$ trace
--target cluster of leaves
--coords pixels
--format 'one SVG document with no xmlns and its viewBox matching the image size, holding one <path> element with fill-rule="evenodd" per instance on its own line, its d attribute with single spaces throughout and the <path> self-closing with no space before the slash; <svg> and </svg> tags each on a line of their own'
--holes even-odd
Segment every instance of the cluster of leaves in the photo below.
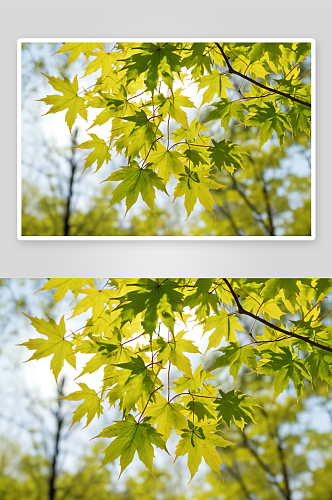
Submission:
<svg viewBox="0 0 332 500">
<path fill-rule="evenodd" d="M 301 63 L 310 55 L 311 43 L 184 43 L 114 43 L 106 47 L 101 43 L 64 43 L 57 53 L 69 53 L 68 63 L 75 61 L 82 52 L 86 58 L 84 78 L 99 72 L 95 84 L 79 91 L 77 74 L 72 82 L 67 78 L 47 76 L 49 83 L 60 94 L 50 95 L 40 100 L 51 106 L 47 114 L 66 110 L 65 120 L 71 132 L 78 114 L 87 121 L 89 107 L 101 110 L 89 128 L 110 123 L 108 140 L 101 139 L 96 133 L 90 133 L 90 139 L 76 147 L 92 150 L 85 160 L 85 170 L 97 162 L 96 171 L 111 160 L 111 149 L 124 155 L 126 163 L 104 180 L 119 183 L 113 191 L 110 206 L 125 199 L 127 212 L 138 200 L 139 194 L 152 212 L 157 190 L 168 195 L 171 175 L 178 181 L 173 194 L 175 199 L 183 196 L 188 218 L 199 200 L 205 209 L 213 213 L 214 199 L 210 191 L 218 191 L 223 187 L 214 175 L 224 169 L 232 173 L 243 166 L 243 159 L 247 153 L 240 144 L 234 143 L 227 138 L 227 130 L 232 120 L 239 124 L 259 129 L 259 149 L 276 133 L 281 147 L 285 140 L 287 130 L 294 135 L 299 131 L 310 137 L 311 125 L 310 85 L 307 81 L 309 73 L 300 74 Z M 190 85 L 195 85 L 198 92 L 204 91 L 199 109 L 185 93 Z M 225 133 L 223 140 L 214 140 L 213 124 L 219 122 Z M 190 122 L 183 108 L 196 110 L 196 117 Z"/>
<path fill-rule="evenodd" d="M 220 428 L 223 423 L 230 427 L 232 423 L 242 429 L 249 423 L 254 423 L 254 411 L 257 404 L 252 396 L 235 389 L 223 392 L 213 372 L 227 368 L 235 383 L 242 366 L 255 373 L 274 377 L 274 401 L 293 382 L 298 398 L 301 394 L 305 378 L 313 384 L 318 378 L 332 386 L 332 327 L 323 321 L 327 314 L 321 314 L 321 306 L 332 288 L 332 279 L 212 279 L 110 279 L 100 282 L 101 288 L 96 287 L 93 279 L 69 279 L 55 278 L 48 281 L 41 290 L 55 290 L 54 302 L 60 302 L 70 290 L 76 301 L 71 318 L 91 310 L 90 316 L 78 331 L 68 333 L 63 316 L 58 325 L 53 318 L 43 319 L 29 317 L 36 330 L 47 338 L 33 339 L 21 344 L 34 351 L 32 360 L 52 355 L 51 368 L 57 381 L 65 360 L 75 368 L 76 354 L 88 354 L 90 358 L 77 378 L 102 370 L 100 392 L 90 388 L 80 381 L 79 390 L 65 397 L 70 400 L 84 400 L 74 412 L 73 423 L 78 422 L 86 415 L 88 425 L 95 416 L 99 417 L 105 407 L 117 407 L 123 414 L 123 418 L 103 430 L 98 437 L 114 439 L 105 451 L 104 465 L 120 457 L 121 472 L 131 463 L 136 453 L 151 472 L 155 446 L 167 452 L 167 442 L 173 430 L 180 436 L 175 452 L 176 457 L 188 454 L 188 465 L 192 478 L 197 471 L 202 459 L 216 472 L 220 473 L 221 458 L 216 448 L 226 447 L 232 444 L 221 435 Z M 201 354 L 196 334 L 193 339 L 185 338 L 195 325 L 202 330 L 207 343 L 205 354 Z M 250 329 L 243 318 L 254 320 Z M 196 358 L 194 374 L 190 362 Z"/>
</svg>

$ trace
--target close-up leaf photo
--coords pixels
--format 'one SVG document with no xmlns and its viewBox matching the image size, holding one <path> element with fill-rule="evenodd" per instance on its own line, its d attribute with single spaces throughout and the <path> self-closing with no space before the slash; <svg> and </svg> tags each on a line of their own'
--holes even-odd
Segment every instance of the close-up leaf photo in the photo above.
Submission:
<svg viewBox="0 0 332 500">
<path fill-rule="evenodd" d="M 2 500 L 94 500 L 155 500 L 328 500 L 332 497 L 332 278 L 142 278 L 130 279 L 108 278 L 39 278 L 35 279 L 2 279 L 0 283 L 0 323 L 2 334 L 0 361 L 1 384 L 0 437 L 0 496 Z"/>
<path fill-rule="evenodd" d="M 313 39 L 166 40 L 112 41 L 97 39 L 67 40 L 20 39 L 18 43 L 20 103 L 18 177 L 18 239 L 138 238 L 243 239 L 315 239 L 314 163 L 311 150 L 311 138 L 314 134 L 314 113 L 311 109 L 311 84 L 314 80 L 315 50 Z"/>
</svg>

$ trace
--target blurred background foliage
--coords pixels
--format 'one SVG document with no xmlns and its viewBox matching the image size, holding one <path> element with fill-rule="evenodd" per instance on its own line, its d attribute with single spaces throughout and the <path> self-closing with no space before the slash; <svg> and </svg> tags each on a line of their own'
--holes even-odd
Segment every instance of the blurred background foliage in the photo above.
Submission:
<svg viewBox="0 0 332 500">
<path fill-rule="evenodd" d="M 323 382 L 312 389 L 309 383 L 305 384 L 303 396 L 298 402 L 292 385 L 272 404 L 272 380 L 266 376 L 257 376 L 243 371 L 236 385 L 243 391 L 253 395 L 260 406 L 254 414 L 257 425 L 249 424 L 242 431 L 234 425 L 222 429 L 227 439 L 238 444 L 220 451 L 224 463 L 221 467 L 223 479 L 203 465 L 191 483 L 187 485 L 188 473 L 185 459 L 174 464 L 156 451 L 155 478 L 136 463 L 118 479 L 118 463 L 111 464 L 99 469 L 102 459 L 101 453 L 108 444 L 103 441 L 88 441 L 88 429 L 80 430 L 81 424 L 76 424 L 69 431 L 72 415 L 77 403 L 57 399 L 70 392 L 70 377 L 63 376 L 57 386 L 50 372 L 48 358 L 44 365 L 22 364 L 27 354 L 14 345 L 29 337 L 29 323 L 22 313 L 22 309 L 40 317 L 44 311 L 54 315 L 60 313 L 53 304 L 53 293 L 34 294 L 47 280 L 10 280 L 0 282 L 0 341 L 1 345 L 0 364 L 0 500 L 91 500 L 97 498 L 101 500 L 278 500 L 331 500 L 332 485 L 332 395 Z M 102 415 L 99 421 L 93 422 L 90 437 L 119 416 L 111 410 Z M 214 383 L 222 385 L 224 392 L 234 388 L 228 370 L 222 369 Z M 322 304 L 322 314 L 328 311 L 328 303 Z M 249 335 L 251 325 L 248 321 L 244 335 Z"/>
<path fill-rule="evenodd" d="M 34 102 L 48 93 L 49 89 L 41 72 L 48 74 L 62 74 L 70 78 L 79 71 L 84 59 L 83 55 L 68 68 L 66 54 L 59 54 L 54 58 L 50 57 L 62 44 L 35 44 L 23 44 L 22 57 L 22 236 L 187 236 L 307 236 L 311 234 L 311 181 L 310 144 L 300 130 L 294 138 L 287 130 L 285 144 L 280 148 L 275 134 L 258 153 L 259 135 L 257 129 L 251 127 L 235 126 L 233 118 L 225 136 L 218 120 L 212 127 L 215 140 L 220 140 L 225 137 L 242 145 L 249 154 L 243 161 L 244 169 L 235 171 L 233 176 L 225 170 L 214 172 L 225 188 L 212 192 L 216 202 L 214 206 L 215 218 L 199 204 L 187 221 L 184 208 L 178 199 L 172 205 L 172 197 L 156 198 L 156 216 L 141 203 L 137 204 L 124 219 L 123 202 L 109 208 L 111 187 L 100 183 L 112 171 L 112 167 L 105 166 L 93 176 L 88 168 L 82 176 L 84 160 L 89 152 L 71 148 L 86 140 L 87 134 L 81 125 L 75 128 L 70 136 L 63 119 L 63 131 L 59 121 L 50 131 L 49 118 L 40 116 L 45 110 L 43 104 Z M 300 64 L 302 74 L 309 70 L 309 62 Z M 120 154 L 116 159 L 111 160 L 118 163 L 124 160 Z M 58 139 L 65 134 L 66 139 Z M 243 89 L 249 82 L 244 82 Z"/>
</svg>

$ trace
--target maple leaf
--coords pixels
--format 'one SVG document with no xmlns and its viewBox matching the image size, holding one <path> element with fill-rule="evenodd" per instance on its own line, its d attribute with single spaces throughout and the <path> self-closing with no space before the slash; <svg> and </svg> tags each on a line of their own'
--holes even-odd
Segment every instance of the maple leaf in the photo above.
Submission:
<svg viewBox="0 0 332 500">
<path fill-rule="evenodd" d="M 135 418 L 129 414 L 121 421 L 117 421 L 112 425 L 104 429 L 96 438 L 106 437 L 107 438 L 115 438 L 109 446 L 104 451 L 105 455 L 102 466 L 120 457 L 120 463 L 121 469 L 120 476 L 125 469 L 133 460 L 136 452 L 138 453 L 138 457 L 152 474 L 152 469 L 154 453 L 152 444 L 168 453 L 165 443 L 161 435 L 148 423 L 148 419 L 144 419 L 141 423 L 136 422 Z"/>
<path fill-rule="evenodd" d="M 234 443 L 224 440 L 220 435 L 215 433 L 215 428 L 209 425 L 204 422 L 200 422 L 194 426 L 191 422 L 188 422 L 189 428 L 188 430 L 184 429 L 175 451 L 176 459 L 180 456 L 188 454 L 188 461 L 187 463 L 191 476 L 190 482 L 194 477 L 203 458 L 209 467 L 221 476 L 220 467 L 222 461 L 220 456 L 215 447 L 226 447 Z"/>
<path fill-rule="evenodd" d="M 137 162 L 133 161 L 130 166 L 125 166 L 113 173 L 104 181 L 123 181 L 115 189 L 112 193 L 112 199 L 109 206 L 111 206 L 125 198 L 126 200 L 126 214 L 138 199 L 139 194 L 141 194 L 143 201 L 146 203 L 153 213 L 155 194 L 155 188 L 167 194 L 163 179 L 158 176 L 151 168 L 149 164 L 144 168 L 140 167 Z"/>
<path fill-rule="evenodd" d="M 101 48 L 98 50 L 93 52 L 91 55 L 97 58 L 91 61 L 87 67 L 83 76 L 84 77 L 97 71 L 101 68 L 101 78 L 104 82 L 113 71 L 113 67 L 117 61 L 120 56 L 119 52 L 108 52 Z"/>
<path fill-rule="evenodd" d="M 177 123 L 179 123 L 185 127 L 188 127 L 188 121 L 186 113 L 180 107 L 195 108 L 195 107 L 191 100 L 186 96 L 181 95 L 182 89 L 180 88 L 173 93 L 168 97 L 166 97 L 162 94 L 158 94 L 158 96 L 154 99 L 155 105 L 159 105 L 158 113 L 164 118 L 169 114 Z"/>
<path fill-rule="evenodd" d="M 204 387 L 204 382 L 215 378 L 215 376 L 203 369 L 201 363 L 196 369 L 193 375 L 190 376 L 186 374 L 182 376 L 177 380 L 173 381 L 173 385 L 172 390 L 178 394 L 187 390 L 193 393 L 199 392 L 203 385 Z"/>
<path fill-rule="evenodd" d="M 97 125 L 102 125 L 111 119 L 111 118 L 129 116 L 139 112 L 139 109 L 136 103 L 128 100 L 128 93 L 126 88 L 122 85 L 121 85 L 118 92 L 112 94 L 99 92 L 100 95 L 95 97 L 88 105 L 95 108 L 104 108 L 102 112 L 96 117 L 93 123 L 88 130 Z"/>
<path fill-rule="evenodd" d="M 36 351 L 28 361 L 32 360 L 36 360 L 53 355 L 50 366 L 51 366 L 56 382 L 63 366 L 65 359 L 72 367 L 76 368 L 76 358 L 73 351 L 72 343 L 64 338 L 66 331 L 65 327 L 64 316 L 62 316 L 59 325 L 51 318 L 48 317 L 48 321 L 36 317 L 34 318 L 24 313 L 31 321 L 31 323 L 39 333 L 46 336 L 48 339 L 41 338 L 33 339 L 18 345 L 25 346 L 30 350 L 34 350 Z"/>
<path fill-rule="evenodd" d="M 42 74 L 49 79 L 48 80 L 54 89 L 62 93 L 64 95 L 49 95 L 44 98 L 39 100 L 53 106 L 44 114 L 55 113 L 67 109 L 65 120 L 71 132 L 73 126 L 76 120 L 78 114 L 87 121 L 87 112 L 83 98 L 77 95 L 78 87 L 77 77 L 76 75 L 72 83 L 68 78 L 64 77 L 62 78 L 50 77 L 43 73 Z"/>
<path fill-rule="evenodd" d="M 77 59 L 81 53 L 84 53 L 86 60 L 91 56 L 92 52 L 96 49 L 103 49 L 103 43 L 99 42 L 90 43 L 67 42 L 62 45 L 59 50 L 53 55 L 60 53 L 70 52 L 68 59 L 68 65 L 77 60 Z"/>
<path fill-rule="evenodd" d="M 282 52 L 281 47 L 283 46 L 279 43 L 274 43 L 268 42 L 270 43 L 255 43 L 252 48 L 249 55 L 250 61 L 254 62 L 262 58 L 266 53 L 267 59 L 271 66 L 273 70 L 278 70 L 280 58 L 282 57 Z"/>
<path fill-rule="evenodd" d="M 69 290 L 74 294 L 75 299 L 84 287 L 93 286 L 93 278 L 51 278 L 39 291 L 50 290 L 56 288 L 54 295 L 54 304 L 63 299 L 66 294 Z"/>
<path fill-rule="evenodd" d="M 198 87 L 198 91 L 206 87 L 207 87 L 203 95 L 201 106 L 205 103 L 210 102 L 216 94 L 220 98 L 227 98 L 227 93 L 226 88 L 233 88 L 233 86 L 230 82 L 228 77 L 220 73 L 216 67 L 211 74 L 202 76 L 198 81 L 199 85 Z"/>
<path fill-rule="evenodd" d="M 97 162 L 97 167 L 95 172 L 97 172 L 106 160 L 106 164 L 110 161 L 111 157 L 109 150 L 109 147 L 104 140 L 99 138 L 96 134 L 89 134 L 92 139 L 74 147 L 74 148 L 89 149 L 95 149 L 87 157 L 85 160 L 83 172 L 89 167 L 91 167 L 96 160 Z"/>
<path fill-rule="evenodd" d="M 308 55 L 310 54 L 311 48 L 311 43 L 297 43 L 293 45 L 297 46 L 296 47 L 295 49 L 296 53 L 295 62 L 296 63 L 301 59 L 302 59 Z"/>
<path fill-rule="evenodd" d="M 263 359 L 259 363 L 257 370 L 257 373 L 261 373 L 271 375 L 277 372 L 274 384 L 274 390 L 273 401 L 281 394 L 288 385 L 290 380 L 292 380 L 297 394 L 299 397 L 302 392 L 304 381 L 304 377 L 310 380 L 311 378 L 305 364 L 304 360 L 299 359 L 297 354 L 287 346 L 281 346 L 279 351 L 275 353 L 268 352 L 264 353 Z"/>
<path fill-rule="evenodd" d="M 163 385 L 153 370 L 147 368 L 141 356 L 136 355 L 135 357 L 131 357 L 130 361 L 116 365 L 122 370 L 118 370 L 110 380 L 108 385 L 112 385 L 115 381 L 119 384 L 112 389 L 111 389 L 108 396 L 111 406 L 117 399 L 121 399 L 120 407 L 127 411 L 134 410 L 137 402 L 144 397 L 148 399 L 154 391 L 157 385 Z M 153 401 L 155 397 L 153 394 L 152 401 Z"/>
<path fill-rule="evenodd" d="M 300 104 L 295 103 L 286 114 L 288 121 L 292 128 L 292 135 L 294 139 L 295 131 L 299 130 L 303 131 L 309 138 L 311 134 L 311 112 L 310 108 Z"/>
<path fill-rule="evenodd" d="M 187 211 L 187 220 L 190 215 L 191 214 L 198 199 L 203 206 L 213 214 L 213 208 L 214 200 L 209 190 L 210 189 L 218 190 L 223 186 L 215 181 L 210 177 L 210 169 L 204 167 L 200 169 L 194 167 L 190 172 L 187 166 L 185 168 L 186 174 L 179 174 L 179 181 L 174 190 L 174 200 L 179 197 L 185 196 L 185 200 L 184 205 Z"/>
<path fill-rule="evenodd" d="M 332 387 L 332 358 L 331 354 L 324 351 L 319 350 L 315 350 L 306 358 L 305 363 L 313 381 L 315 381 L 319 378 L 324 381 Z"/>
<path fill-rule="evenodd" d="M 117 297 L 117 294 L 115 290 L 105 288 L 100 290 L 94 286 L 90 286 L 92 287 L 82 289 L 81 293 L 87 296 L 78 302 L 73 311 L 71 318 L 84 312 L 91 308 L 92 310 L 91 323 L 92 323 L 101 316 L 102 313 L 110 302 L 113 297 Z"/>
<path fill-rule="evenodd" d="M 248 345 L 242 348 L 238 342 L 230 342 L 230 346 L 223 347 L 218 350 L 224 353 L 223 355 L 217 358 L 210 371 L 212 371 L 218 368 L 230 366 L 230 375 L 236 380 L 237 376 L 242 365 L 243 364 L 252 369 L 255 370 L 257 365 L 256 358 L 256 349 L 252 345 Z"/>
<path fill-rule="evenodd" d="M 239 428 L 243 430 L 245 424 L 251 423 L 256 423 L 253 417 L 254 406 L 260 406 L 254 402 L 250 396 L 239 391 L 237 389 L 229 391 L 226 393 L 219 389 L 219 396 L 215 401 L 219 414 L 219 418 L 223 420 L 230 427 L 232 419 Z"/>
<path fill-rule="evenodd" d="M 189 69 L 192 68 L 191 71 L 193 78 L 197 78 L 205 73 L 205 70 L 211 73 L 211 60 L 208 54 L 208 45 L 205 43 L 196 43 L 196 42 L 191 45 L 190 50 L 186 50 L 187 57 L 183 58 L 181 62 L 182 65 Z"/>
<path fill-rule="evenodd" d="M 264 302 L 269 300 L 274 297 L 278 296 L 283 290 L 285 299 L 291 303 L 294 309 L 296 302 L 296 298 L 300 291 L 298 280 L 290 278 L 282 278 L 278 279 L 269 279 L 262 291 L 262 296 Z"/>
<path fill-rule="evenodd" d="M 147 115 L 142 109 L 140 111 L 130 116 L 123 117 L 123 119 L 135 125 L 130 127 L 129 143 L 126 148 L 126 157 L 135 158 L 142 150 L 145 155 L 152 145 L 156 138 L 156 134 L 158 133 L 161 135 L 160 131 L 153 122 L 154 121 L 148 119 Z"/>
<path fill-rule="evenodd" d="M 180 63 L 181 57 L 175 52 L 178 50 L 176 44 L 166 43 L 143 43 L 136 49 L 137 53 L 124 60 L 128 69 L 126 74 L 128 81 L 136 80 L 139 75 L 143 73 L 145 77 L 144 81 L 147 89 L 153 92 L 158 85 L 159 77 L 172 89 L 174 77 L 173 73 L 180 73 L 181 69 L 181 65 Z"/>
<path fill-rule="evenodd" d="M 283 144 L 285 137 L 286 130 L 292 130 L 288 122 L 286 115 L 282 113 L 280 108 L 279 108 L 272 102 L 265 102 L 260 105 L 254 104 L 250 106 L 250 112 L 246 118 L 246 125 L 257 126 L 263 124 L 260 131 L 260 138 L 259 149 L 271 138 L 274 130 L 276 131 L 280 146 Z"/>
<path fill-rule="evenodd" d="M 226 133 L 231 119 L 233 117 L 241 123 L 244 123 L 245 117 L 244 110 L 247 110 L 247 106 L 240 101 L 236 101 L 232 102 L 228 99 L 221 99 L 219 102 L 211 104 L 216 108 L 211 111 L 205 119 L 203 123 L 206 123 L 213 120 L 221 119 L 221 127 L 223 127 Z"/>
<path fill-rule="evenodd" d="M 229 316 L 228 312 L 223 308 L 219 313 L 212 316 L 206 317 L 204 324 L 203 332 L 205 333 L 213 329 L 214 331 L 209 337 L 209 341 L 208 346 L 206 350 L 207 351 L 213 347 L 217 347 L 225 336 L 227 342 L 233 343 L 236 342 L 236 330 L 240 331 L 244 331 L 242 326 L 238 320 L 237 316 Z"/>
<path fill-rule="evenodd" d="M 235 144 L 228 140 L 222 140 L 218 142 L 212 139 L 213 146 L 208 149 L 211 158 L 215 166 L 221 171 L 224 166 L 232 175 L 237 167 L 243 168 L 242 161 L 242 155 L 247 154 L 239 144 Z"/>
<path fill-rule="evenodd" d="M 136 290 L 127 293 L 126 300 L 119 306 L 123 323 L 130 321 L 139 313 L 143 313 L 143 318 L 142 325 L 146 333 L 152 334 L 156 327 L 159 317 L 173 334 L 174 332 L 175 312 L 181 314 L 183 307 L 183 294 L 177 290 L 178 286 L 176 282 L 170 279 L 159 279 L 154 280 L 148 279 L 141 279 L 134 283 Z"/>
<path fill-rule="evenodd" d="M 145 412 L 145 416 L 151 417 L 150 421 L 152 425 L 153 424 L 157 423 L 157 430 L 163 437 L 166 442 L 170 436 L 172 431 L 173 427 L 179 430 L 187 426 L 186 419 L 182 412 L 183 408 L 181 404 L 175 403 L 171 403 L 166 400 L 163 396 L 158 393 L 156 396 L 156 401 L 152 404 L 148 406 Z"/>
<path fill-rule="evenodd" d="M 211 407 L 214 409 L 211 404 L 211 403 L 204 401 L 206 402 L 199 401 L 195 398 L 194 402 L 193 399 L 189 396 L 187 396 L 186 399 L 191 399 L 187 402 L 186 406 L 186 410 L 187 408 L 191 414 L 192 415 L 199 421 L 207 419 L 214 419 L 215 417 L 211 412 Z M 181 402 L 185 400 L 185 398 L 181 398 Z"/>
<path fill-rule="evenodd" d="M 71 427 L 77 422 L 78 422 L 87 414 L 87 419 L 86 424 L 83 428 L 87 427 L 91 422 L 96 415 L 99 417 L 103 413 L 103 409 L 101 405 L 101 400 L 98 396 L 95 390 L 89 388 L 86 384 L 82 383 L 78 383 L 78 384 L 82 391 L 78 391 L 71 393 L 71 394 L 59 399 L 64 399 L 74 401 L 79 401 L 84 399 L 84 402 L 80 404 L 74 412 Z"/>
<path fill-rule="evenodd" d="M 157 149 L 149 155 L 149 163 L 151 163 L 151 168 L 154 170 L 158 170 L 158 176 L 163 179 L 165 184 L 169 181 L 171 173 L 176 177 L 184 171 L 184 165 L 180 160 L 181 156 L 178 152 L 174 151 L 167 150 L 162 144 L 158 143 Z"/>
<path fill-rule="evenodd" d="M 105 365 L 115 365 L 121 362 L 130 361 L 134 353 L 133 348 L 127 344 L 123 346 L 122 344 L 123 338 L 118 328 L 114 327 L 114 333 L 111 339 L 89 334 L 91 340 L 88 342 L 88 346 L 85 346 L 86 342 L 77 346 L 75 352 L 86 352 L 94 355 L 86 364 L 83 370 L 77 378 L 78 378 L 87 373 L 92 373 Z"/>
<path fill-rule="evenodd" d="M 209 129 L 202 123 L 198 121 L 197 117 L 193 119 L 188 127 L 181 126 L 172 132 L 172 138 L 176 143 L 181 141 L 185 139 L 187 142 L 192 143 L 197 139 L 202 139 L 202 135 L 200 133 Z M 203 142 L 200 143 L 207 145 L 207 144 Z"/>
</svg>

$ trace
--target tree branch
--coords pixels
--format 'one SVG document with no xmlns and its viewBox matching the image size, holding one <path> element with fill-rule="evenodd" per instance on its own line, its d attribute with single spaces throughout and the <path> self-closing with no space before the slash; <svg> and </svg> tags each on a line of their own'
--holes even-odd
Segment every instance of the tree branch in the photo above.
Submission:
<svg viewBox="0 0 332 500">
<path fill-rule="evenodd" d="M 221 53 L 227 65 L 229 73 L 234 74 L 265 90 L 268 90 L 269 92 L 277 94 L 287 98 L 293 101 L 311 108 L 311 104 L 307 102 L 292 96 L 289 94 L 270 87 L 266 86 L 239 72 L 235 70 L 231 65 L 228 58 L 219 43 L 215 42 Z"/>
<path fill-rule="evenodd" d="M 305 337 L 294 332 L 288 331 L 275 325 L 256 315 L 244 309 L 241 304 L 237 295 L 234 291 L 228 279 L 224 278 L 223 279 L 232 295 L 235 301 L 238 308 L 237 313 L 246 315 L 252 318 L 274 330 L 289 336 L 308 343 L 313 346 L 324 350 L 328 352 L 332 353 L 332 348 L 321 344 L 316 342 L 312 340 L 308 337 Z"/>
</svg>

